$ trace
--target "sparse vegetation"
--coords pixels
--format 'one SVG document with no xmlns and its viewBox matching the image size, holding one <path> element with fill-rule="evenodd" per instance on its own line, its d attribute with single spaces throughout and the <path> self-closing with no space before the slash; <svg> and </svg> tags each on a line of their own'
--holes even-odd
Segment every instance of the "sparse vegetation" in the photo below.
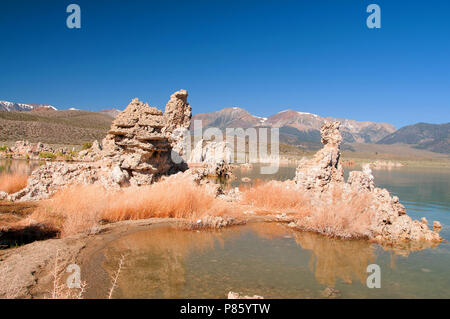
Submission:
<svg viewBox="0 0 450 319">
<path fill-rule="evenodd" d="M 83 142 L 81 149 L 84 150 L 90 149 L 92 146 L 92 142 L 85 142 L 84 144 Z"/>
<path fill-rule="evenodd" d="M 4 152 L 8 150 L 8 146 L 7 145 L 3 145 L 1 146 L 0 147 L 0 152 Z"/>
<path fill-rule="evenodd" d="M 33 143 L 40 142 L 48 144 L 81 145 L 83 142 L 93 140 L 102 140 L 105 136 L 111 124 L 113 118 L 108 115 L 96 112 L 82 111 L 71 111 L 67 110 L 53 111 L 52 110 L 31 112 L 0 111 L 0 141 L 9 141 L 28 140 Z"/>
<path fill-rule="evenodd" d="M 39 158 L 44 159 L 48 159 L 52 160 L 56 159 L 57 155 L 50 152 L 42 152 L 40 153 L 39 154 Z"/>
<path fill-rule="evenodd" d="M 347 238 L 367 238 L 370 234 L 370 226 L 375 213 L 367 203 L 370 203 L 366 194 L 362 194 L 355 191 L 349 194 L 343 195 L 340 189 L 329 192 L 327 200 L 314 201 L 306 194 L 294 188 L 287 186 L 284 182 L 272 182 L 260 183 L 252 187 L 248 186 L 242 187 L 243 196 L 242 203 L 251 205 L 262 209 L 287 213 L 292 215 L 295 219 L 298 227 L 305 230 L 317 232 L 326 235 Z"/>
<path fill-rule="evenodd" d="M 39 222 L 61 230 L 62 237 L 82 232 L 89 233 L 95 232 L 100 221 L 115 222 L 113 221 L 142 219 L 155 217 L 164 218 L 182 218 L 194 221 L 206 215 L 223 216 L 231 216 L 236 215 L 238 210 L 229 203 L 219 200 L 204 186 L 199 186 L 186 177 L 177 177 L 147 186 L 137 188 L 131 187 L 116 191 L 106 191 L 103 187 L 93 185 L 73 186 L 62 190 L 55 194 L 51 200 L 42 202 L 36 211 L 30 217 Z"/>
</svg>

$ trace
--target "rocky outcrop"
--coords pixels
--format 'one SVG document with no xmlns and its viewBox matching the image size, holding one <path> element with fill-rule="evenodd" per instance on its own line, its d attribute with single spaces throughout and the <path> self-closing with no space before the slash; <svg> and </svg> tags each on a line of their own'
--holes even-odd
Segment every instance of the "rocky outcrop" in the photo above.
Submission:
<svg viewBox="0 0 450 319">
<path fill-rule="evenodd" d="M 147 185 L 152 183 L 162 176 L 174 173 L 188 167 L 172 160 L 172 145 L 176 145 L 178 141 L 172 138 L 172 133 L 179 129 L 186 129 L 190 123 L 191 109 L 186 100 L 188 94 L 184 89 L 173 94 L 166 108 L 169 114 L 165 115 L 159 110 L 134 98 L 123 112 L 119 114 L 113 122 L 109 131 L 101 145 L 95 141 L 90 149 L 80 155 L 85 162 L 81 163 L 48 163 L 32 173 L 27 187 L 20 192 L 9 196 L 13 200 L 37 200 L 48 197 L 63 187 L 73 184 L 100 184 L 106 188 Z"/>
<path fill-rule="evenodd" d="M 319 191 L 324 191 L 331 183 L 344 181 L 344 177 L 343 168 L 340 162 L 340 144 L 343 140 L 339 131 L 340 123 L 338 122 L 325 122 L 321 129 L 322 142 L 325 146 L 314 155 L 312 159 L 302 159 L 299 164 L 296 172 L 295 183 L 300 187 L 306 190 Z"/>
<path fill-rule="evenodd" d="M 134 98 L 124 111 L 116 117 L 112 124 L 111 128 L 103 141 L 103 153 L 104 159 L 128 174 L 129 178 L 127 182 L 131 185 L 144 185 L 152 183 L 154 178 L 168 173 L 172 166 L 172 162 L 170 156 L 171 147 L 167 138 L 162 131 L 165 126 L 165 120 L 162 112 L 156 108 L 142 102 Z"/>
<path fill-rule="evenodd" d="M 58 150 L 54 149 L 48 145 L 39 142 L 34 144 L 25 140 L 20 141 L 16 141 L 13 146 L 12 146 L 3 152 L 2 156 L 17 159 L 40 159 L 40 154 L 43 153 L 55 154 L 58 152 L 63 153 L 61 152 L 66 151 L 62 149 Z"/>
<path fill-rule="evenodd" d="M 352 201 L 352 194 L 356 194 L 361 197 L 367 198 L 365 211 L 370 214 L 369 237 L 381 242 L 416 241 L 422 240 L 431 241 L 440 241 L 441 239 L 437 231 L 430 230 L 425 222 L 413 220 L 407 215 L 405 207 L 399 202 L 399 197 L 391 196 L 387 190 L 375 187 L 374 179 L 370 165 L 364 165 L 362 171 L 356 171 L 350 172 L 347 182 L 344 181 L 343 171 L 340 161 L 340 144 L 342 140 L 339 130 L 339 122 L 326 122 L 321 129 L 323 148 L 314 155 L 312 159 L 302 160 L 297 170 L 294 182 L 295 187 L 305 191 L 310 197 L 318 203 L 330 202 L 334 192 L 344 193 L 343 200 Z"/>
<path fill-rule="evenodd" d="M 88 163 L 76 163 L 54 162 L 49 162 L 32 172 L 29 178 L 27 187 L 16 193 L 12 194 L 7 198 L 13 201 L 19 200 L 22 201 L 39 200 L 48 198 L 60 189 L 66 186 L 71 185 L 99 184 L 107 188 L 119 188 L 119 185 L 114 181 L 111 168 L 100 162 Z"/>
<path fill-rule="evenodd" d="M 228 143 L 224 141 L 219 142 L 207 141 L 203 139 L 198 141 L 192 152 L 189 161 L 191 163 L 201 163 L 216 164 L 220 163 L 231 164 L 233 160 L 233 154 L 232 149 Z"/>
<path fill-rule="evenodd" d="M 172 149 L 171 154 L 172 160 L 176 165 L 178 170 L 183 170 L 187 169 L 187 147 L 191 142 L 188 128 L 189 128 L 192 115 L 192 110 L 187 101 L 188 94 L 186 90 L 180 90 L 171 95 L 170 99 L 165 108 L 164 117 L 166 125 L 162 130 L 162 131 L 168 139 Z"/>
<path fill-rule="evenodd" d="M 208 141 L 201 139 L 197 143 L 190 156 L 189 163 L 195 166 L 197 173 L 205 177 L 217 177 L 230 178 L 232 175 L 232 168 L 231 164 L 233 160 L 233 154 L 232 149 L 228 143 L 224 141 L 218 142 Z"/>
</svg>

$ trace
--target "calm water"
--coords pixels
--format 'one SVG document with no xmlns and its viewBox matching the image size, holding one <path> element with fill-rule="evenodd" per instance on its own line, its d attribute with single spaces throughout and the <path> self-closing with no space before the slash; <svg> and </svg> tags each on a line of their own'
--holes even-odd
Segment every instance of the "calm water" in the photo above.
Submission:
<svg viewBox="0 0 450 319">
<path fill-rule="evenodd" d="M 219 231 L 184 231 L 165 226 L 156 226 L 150 229 L 118 238 L 93 255 L 88 264 L 83 266 L 85 279 L 88 283 L 87 297 L 105 297 L 110 286 L 110 275 L 116 270 L 120 255 L 125 254 L 125 265 L 121 272 L 115 298 L 224 298 L 229 291 L 252 295 L 256 294 L 269 298 L 322 298 L 324 289 L 330 286 L 340 291 L 335 297 L 348 298 L 450 298 L 450 244 L 445 242 L 436 247 L 419 246 L 393 250 L 363 241 L 347 241 L 327 238 L 316 234 L 293 231 L 282 225 L 270 223 L 253 223 L 229 228 Z M 450 169 L 420 169 L 403 167 L 390 170 L 374 170 L 376 184 L 398 196 L 407 209 L 408 214 L 414 218 L 426 217 L 431 224 L 433 220 L 439 220 L 443 226 L 441 234 L 446 240 L 450 239 Z M 374 263 L 381 267 L 381 289 L 370 289 L 366 287 L 367 265 Z M 270 179 L 274 176 L 260 176 L 256 165 L 252 170 L 236 170 L 237 179 L 232 183 L 237 186 L 243 177 Z M 0 174 L 6 170 L 25 169 L 24 162 L 11 162 L 7 165 L 0 161 Z M 276 179 L 292 178 L 295 173 L 295 167 L 281 167 Z"/>
<path fill-rule="evenodd" d="M 125 254 L 125 267 L 122 271 L 115 297 L 120 298 L 224 298 L 229 291 L 252 295 L 256 294 L 269 298 L 324 298 L 323 290 L 330 286 L 339 291 L 336 297 L 345 298 L 450 298 L 450 248 L 448 242 L 435 247 L 416 246 L 393 250 L 363 241 L 347 241 L 327 238 L 316 234 L 293 231 L 282 225 L 271 223 L 252 223 L 217 231 L 183 231 L 165 226 L 160 226 L 116 239 L 93 258 L 89 267 L 93 269 L 103 269 L 95 274 L 97 288 L 88 290 L 88 297 L 102 297 L 109 286 L 109 275 L 116 270 L 120 255 Z M 443 226 L 441 233 L 444 238 L 450 238 L 450 200 L 449 196 L 450 170 L 398 168 L 390 171 L 380 170 L 374 172 L 376 183 L 400 197 L 412 217 L 417 218 L 424 216 L 430 221 L 440 220 Z M 374 263 L 381 267 L 381 289 L 370 289 L 366 287 L 367 266 Z M 277 179 L 293 178 L 295 167 L 283 167 Z M 265 178 L 247 169 L 240 177 L 245 176 Z"/>
</svg>

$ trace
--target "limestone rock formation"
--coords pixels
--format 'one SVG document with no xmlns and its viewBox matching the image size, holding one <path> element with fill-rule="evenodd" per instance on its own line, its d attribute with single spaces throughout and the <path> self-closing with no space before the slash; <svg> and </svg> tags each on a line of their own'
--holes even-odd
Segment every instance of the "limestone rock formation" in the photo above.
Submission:
<svg viewBox="0 0 450 319">
<path fill-rule="evenodd" d="M 8 199 L 12 201 L 18 200 L 22 201 L 39 200 L 48 198 L 60 189 L 66 186 L 71 185 L 99 184 L 108 188 L 119 188 L 119 185 L 113 181 L 111 174 L 111 169 L 102 162 L 86 163 L 49 162 L 33 171 L 29 178 L 27 187 L 16 193 L 10 195 Z"/>
<path fill-rule="evenodd" d="M 210 176 L 228 178 L 232 176 L 232 168 L 231 164 L 233 160 L 233 154 L 232 149 L 228 143 L 224 141 L 216 142 L 201 139 L 196 145 L 191 153 L 189 163 L 196 165 L 195 169 L 197 173 L 205 177 Z"/>
<path fill-rule="evenodd" d="M 344 182 L 344 177 L 343 168 L 340 162 L 340 144 L 343 140 L 339 131 L 340 123 L 338 122 L 325 122 L 321 129 L 322 142 L 324 146 L 321 150 L 316 153 L 312 159 L 302 159 L 296 171 L 295 181 L 298 186 L 306 190 L 320 191 L 324 191 L 331 182 Z"/>
<path fill-rule="evenodd" d="M 66 148 L 61 148 L 57 150 L 46 144 L 39 142 L 34 144 L 25 140 L 20 141 L 16 141 L 13 146 L 9 148 L 4 152 L 3 156 L 7 156 L 14 159 L 31 159 L 35 160 L 40 159 L 40 153 L 48 153 L 56 155 L 57 153 L 61 154 L 65 154 L 68 152 Z"/>
<path fill-rule="evenodd" d="M 105 159 L 113 163 L 128 174 L 130 184 L 138 186 L 152 183 L 154 178 L 162 175 L 168 173 L 172 166 L 170 154 L 171 148 L 168 140 L 162 131 L 165 126 L 165 119 L 162 112 L 156 108 L 142 102 L 134 98 L 123 112 L 119 114 L 113 122 L 111 128 L 103 141 L 103 154 Z"/>
<path fill-rule="evenodd" d="M 228 143 L 224 141 L 217 142 L 207 141 L 203 139 L 198 141 L 191 154 L 189 162 L 192 163 L 205 163 L 216 164 L 220 163 L 231 164 L 233 160 L 233 154 L 232 149 Z"/>
<path fill-rule="evenodd" d="M 166 123 L 167 123 L 163 130 L 167 137 L 177 129 L 182 128 L 189 128 L 192 115 L 192 110 L 190 106 L 187 101 L 188 94 L 186 90 L 179 90 L 170 96 L 170 99 L 166 105 L 164 116 Z"/>
<path fill-rule="evenodd" d="M 172 95 L 166 109 L 169 113 L 165 116 L 160 110 L 136 99 L 132 100 L 125 110 L 117 116 L 101 145 L 95 141 L 90 149 L 81 155 L 84 163 L 48 163 L 32 173 L 27 188 L 9 197 L 13 200 L 37 200 L 48 197 L 63 187 L 73 184 L 99 184 L 107 188 L 147 185 L 152 183 L 161 176 L 174 173 L 186 167 L 172 160 L 172 146 L 171 141 L 176 145 L 177 140 L 171 140 L 172 133 L 178 129 L 188 129 L 192 110 L 187 102 L 187 94 L 186 90 L 180 90 Z"/>
<path fill-rule="evenodd" d="M 162 130 L 162 131 L 168 139 L 172 150 L 171 155 L 173 163 L 174 161 L 180 170 L 185 170 L 187 167 L 186 163 L 187 161 L 187 145 L 191 143 L 188 128 L 189 128 L 192 115 L 192 110 L 187 101 L 188 94 L 186 90 L 180 90 L 171 95 L 170 99 L 166 105 L 164 116 L 166 125 Z"/>
<path fill-rule="evenodd" d="M 309 160 L 302 160 L 297 170 L 294 181 L 297 187 L 308 191 L 313 200 L 328 201 L 334 191 L 338 190 L 346 194 L 356 193 L 368 198 L 367 207 L 375 214 L 371 218 L 370 237 L 380 242 L 395 242 L 409 240 L 417 241 L 421 240 L 432 241 L 440 241 L 441 239 L 438 233 L 428 228 L 427 224 L 410 218 L 406 213 L 405 207 L 399 201 L 399 197 L 391 196 L 387 190 L 375 187 L 374 179 L 370 165 L 364 165 L 363 170 L 350 172 L 347 184 L 344 180 L 342 166 L 340 162 L 340 145 L 342 138 L 339 130 L 340 122 L 325 122 L 321 129 L 323 148 L 319 151 Z"/>
</svg>

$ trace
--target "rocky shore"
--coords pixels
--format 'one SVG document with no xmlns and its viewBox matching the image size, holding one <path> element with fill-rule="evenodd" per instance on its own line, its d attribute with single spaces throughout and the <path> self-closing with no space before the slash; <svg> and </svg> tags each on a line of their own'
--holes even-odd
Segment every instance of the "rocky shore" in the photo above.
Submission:
<svg viewBox="0 0 450 319">
<path fill-rule="evenodd" d="M 294 179 L 283 182 L 272 181 L 280 191 L 303 195 L 305 206 L 310 210 L 305 213 L 285 212 L 244 202 L 245 191 L 237 188 L 227 189 L 210 181 L 211 176 L 231 178 L 232 150 L 225 142 L 198 141 L 188 159 L 185 141 L 191 118 L 191 108 L 187 100 L 187 91 L 181 90 L 171 95 L 164 112 L 135 99 L 116 118 L 102 143 L 94 142 L 90 148 L 77 154 L 80 162 L 48 162 L 33 171 L 25 188 L 11 195 L 0 194 L 3 198 L 13 202 L 41 201 L 50 198 L 60 191 L 75 185 L 97 185 L 107 193 L 130 189 L 137 192 L 147 186 L 163 183 L 177 183 L 183 179 L 187 179 L 209 194 L 213 194 L 214 200 L 231 206 L 242 213 L 238 216 L 216 216 L 213 212 L 200 218 L 187 220 L 172 218 L 172 222 L 182 221 L 185 228 L 194 229 L 225 227 L 263 216 L 262 220 L 284 222 L 294 229 L 317 232 L 325 235 L 345 238 L 355 236 L 344 227 L 354 228 L 359 226 L 358 236 L 380 243 L 402 244 L 409 242 L 428 242 L 439 243 L 442 239 L 439 234 L 440 222 L 433 221 L 434 230 L 429 228 L 427 219 L 411 220 L 397 196 L 391 196 L 387 190 L 376 187 L 370 165 L 365 165 L 362 171 L 352 171 L 345 181 L 341 158 L 341 148 L 342 139 L 339 122 L 325 122 L 321 129 L 323 147 L 312 158 L 300 160 Z M 35 283 L 49 274 L 35 275 L 50 267 L 48 250 L 62 250 L 68 254 L 64 258 L 67 262 L 77 257 L 81 250 L 107 229 L 122 229 L 150 224 L 160 219 L 153 219 L 115 223 L 100 227 L 102 231 L 65 238 L 33 243 L 17 249 L 9 250 L 0 254 L 0 272 L 11 278 L 18 275 L 18 284 L 14 292 L 18 297 L 42 296 L 42 292 L 32 292 Z M 323 223 L 316 222 L 314 213 L 322 208 L 333 213 L 332 218 L 342 224 L 342 229 L 335 229 L 328 224 L 330 219 Z M 19 144 L 13 149 L 14 153 L 34 155 L 51 150 L 42 145 L 32 147 L 26 143 Z M 12 293 L 4 282 L 0 282 L 0 296 Z M 39 221 L 28 220 L 29 226 L 38 225 Z M 354 207 L 358 203 L 357 211 L 348 212 Z M 363 221 L 362 225 L 354 225 Z"/>
</svg>

